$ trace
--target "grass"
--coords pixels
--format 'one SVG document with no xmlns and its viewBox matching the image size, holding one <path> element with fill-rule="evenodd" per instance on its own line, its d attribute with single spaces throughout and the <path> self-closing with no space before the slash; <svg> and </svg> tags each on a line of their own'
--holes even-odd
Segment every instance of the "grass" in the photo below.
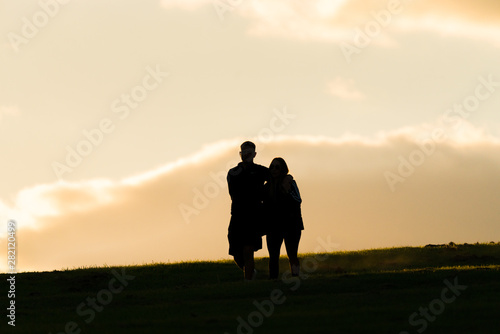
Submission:
<svg viewBox="0 0 500 334">
<path fill-rule="evenodd" d="M 500 244 L 450 245 L 431 247 L 411 247 L 317 254 L 301 254 L 303 274 L 300 278 L 287 277 L 277 281 L 267 281 L 267 258 L 256 259 L 256 267 L 260 274 L 257 282 L 243 283 L 241 271 L 231 261 L 175 263 L 111 268 L 81 268 L 72 270 L 16 274 L 16 327 L 8 326 L 6 316 L 0 325 L 1 333 L 114 333 L 325 333 L 498 333 L 500 326 L 498 319 L 500 298 Z M 282 273 L 288 269 L 286 257 L 281 259 Z M 10 275 L 0 275 L 0 279 L 4 282 Z M 454 293 L 448 286 L 457 286 Z"/>
</svg>

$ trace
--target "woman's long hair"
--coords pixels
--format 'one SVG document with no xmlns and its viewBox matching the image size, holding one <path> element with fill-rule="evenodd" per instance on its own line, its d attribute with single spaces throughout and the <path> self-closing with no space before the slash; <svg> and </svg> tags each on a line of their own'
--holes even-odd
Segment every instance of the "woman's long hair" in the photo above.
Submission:
<svg viewBox="0 0 500 334">
<path fill-rule="evenodd" d="M 280 157 L 277 157 L 272 160 L 269 169 L 276 168 L 277 165 L 279 170 L 279 174 L 277 178 L 271 177 L 270 180 L 270 198 L 274 201 L 276 200 L 278 191 L 279 191 L 279 187 L 281 184 L 286 175 L 288 174 L 289 170 L 287 165 L 284 159 Z"/>
</svg>

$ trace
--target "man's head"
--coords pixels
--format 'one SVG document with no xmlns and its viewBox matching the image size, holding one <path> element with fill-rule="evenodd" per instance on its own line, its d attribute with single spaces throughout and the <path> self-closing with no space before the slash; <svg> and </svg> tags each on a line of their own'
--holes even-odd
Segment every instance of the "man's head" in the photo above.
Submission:
<svg viewBox="0 0 500 334">
<path fill-rule="evenodd" d="M 256 147 L 254 143 L 249 141 L 245 141 L 247 142 L 242 143 L 240 147 L 241 151 L 240 150 L 240 155 L 243 162 L 252 162 L 256 155 L 256 150 L 255 152 Z"/>
</svg>

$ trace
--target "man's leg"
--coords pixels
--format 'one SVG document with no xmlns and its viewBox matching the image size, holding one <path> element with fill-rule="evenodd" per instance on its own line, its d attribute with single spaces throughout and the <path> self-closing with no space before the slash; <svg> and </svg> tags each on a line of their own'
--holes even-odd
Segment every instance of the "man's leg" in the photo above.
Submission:
<svg viewBox="0 0 500 334">
<path fill-rule="evenodd" d="M 243 252 L 240 253 L 242 254 L 234 255 L 234 260 L 238 267 L 242 270 L 244 270 L 244 259 Z"/>
<path fill-rule="evenodd" d="M 231 219 L 230 227 L 228 230 L 229 253 L 229 254 L 233 255 L 234 260 L 238 267 L 243 270 L 244 266 L 244 259 L 243 248 L 241 244 L 241 238 L 240 234 L 238 230 L 234 228 L 231 228 L 231 224 L 233 220 L 232 216 Z"/>
<path fill-rule="evenodd" d="M 244 264 L 244 275 L 246 280 L 252 280 L 254 273 L 255 266 L 254 261 L 254 247 L 250 245 L 245 245 L 243 250 Z"/>
</svg>

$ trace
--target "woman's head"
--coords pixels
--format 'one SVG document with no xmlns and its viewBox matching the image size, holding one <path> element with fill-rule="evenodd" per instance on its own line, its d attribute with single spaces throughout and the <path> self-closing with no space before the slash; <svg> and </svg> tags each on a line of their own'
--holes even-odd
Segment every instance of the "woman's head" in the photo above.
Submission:
<svg viewBox="0 0 500 334">
<path fill-rule="evenodd" d="M 275 157 L 272 161 L 269 168 L 270 169 L 270 173 L 273 178 L 286 176 L 289 172 L 288 167 L 284 159 L 280 157 Z"/>
</svg>

